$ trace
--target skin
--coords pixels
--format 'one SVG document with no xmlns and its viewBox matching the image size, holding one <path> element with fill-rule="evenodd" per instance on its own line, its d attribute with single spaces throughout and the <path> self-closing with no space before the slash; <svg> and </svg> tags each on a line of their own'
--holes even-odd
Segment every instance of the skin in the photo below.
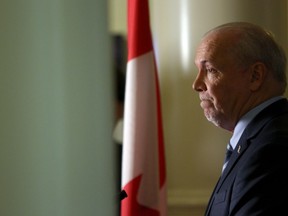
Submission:
<svg viewBox="0 0 288 216">
<path fill-rule="evenodd" d="M 229 30 L 222 30 L 210 33 L 203 38 L 196 51 L 195 64 L 198 69 L 198 73 L 193 85 L 193 89 L 199 93 L 199 97 L 201 101 L 201 106 L 207 119 L 216 125 L 229 131 L 233 132 L 235 126 L 240 118 L 247 112 L 264 101 L 276 95 L 281 95 L 281 92 L 276 81 L 269 72 L 266 67 L 262 62 L 254 62 L 248 65 L 242 66 L 237 62 L 237 58 L 233 54 L 232 49 L 241 38 L 241 33 L 231 29 Z"/>
</svg>

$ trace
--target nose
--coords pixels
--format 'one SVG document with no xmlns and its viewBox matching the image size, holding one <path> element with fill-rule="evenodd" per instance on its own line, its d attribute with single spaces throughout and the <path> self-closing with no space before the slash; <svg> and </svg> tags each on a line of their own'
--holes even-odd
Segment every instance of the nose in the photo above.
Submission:
<svg viewBox="0 0 288 216">
<path fill-rule="evenodd" d="M 205 91 L 207 90 L 204 80 L 204 78 L 201 72 L 199 72 L 196 77 L 192 85 L 192 87 L 195 91 L 200 92 Z"/>
</svg>

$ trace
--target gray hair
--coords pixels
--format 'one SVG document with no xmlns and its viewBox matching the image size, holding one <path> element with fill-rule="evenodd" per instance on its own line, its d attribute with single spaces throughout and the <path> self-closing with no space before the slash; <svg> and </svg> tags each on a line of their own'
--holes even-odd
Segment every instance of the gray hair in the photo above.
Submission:
<svg viewBox="0 0 288 216">
<path fill-rule="evenodd" d="M 216 32 L 228 30 L 236 31 L 240 35 L 240 39 L 237 42 L 236 46 L 233 47 L 233 52 L 239 60 L 242 65 L 248 66 L 258 61 L 262 62 L 268 69 L 273 75 L 275 79 L 282 83 L 285 91 L 287 83 L 286 76 L 286 72 L 287 62 L 286 55 L 284 50 L 276 41 L 272 33 L 254 24 L 249 23 L 245 22 L 234 22 L 230 23 L 224 24 L 213 29 L 206 33 L 206 35 L 212 32 Z"/>
</svg>

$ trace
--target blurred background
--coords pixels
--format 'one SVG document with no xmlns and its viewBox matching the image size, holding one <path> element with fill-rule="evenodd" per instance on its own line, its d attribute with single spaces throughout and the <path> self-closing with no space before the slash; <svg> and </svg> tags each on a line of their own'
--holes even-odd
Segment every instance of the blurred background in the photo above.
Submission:
<svg viewBox="0 0 288 216">
<path fill-rule="evenodd" d="M 0 102 L 0 216 L 73 216 L 118 215 L 119 201 L 115 198 L 120 190 L 121 154 L 121 123 L 123 112 L 126 60 L 126 0 L 0 0 Z M 249 21 L 260 25 L 272 31 L 279 42 L 287 51 L 288 17 L 288 4 L 286 0 L 178 0 L 150 0 L 150 18 L 160 81 L 166 157 L 168 193 L 168 216 L 202 215 L 214 186 L 220 174 L 227 142 L 231 134 L 207 122 L 199 105 L 198 95 L 191 88 L 196 72 L 194 65 L 194 57 L 195 49 L 202 35 L 211 28 L 222 23 L 234 21 Z"/>
</svg>

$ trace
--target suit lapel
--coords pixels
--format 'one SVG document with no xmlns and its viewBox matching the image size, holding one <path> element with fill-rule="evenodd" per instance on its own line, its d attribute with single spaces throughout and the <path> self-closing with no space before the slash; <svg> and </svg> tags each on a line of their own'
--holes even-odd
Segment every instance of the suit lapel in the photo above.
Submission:
<svg viewBox="0 0 288 216">
<path fill-rule="evenodd" d="M 244 131 L 230 158 L 229 162 L 222 175 L 217 185 L 216 192 L 220 188 L 223 182 L 231 171 L 236 166 L 237 162 L 245 152 L 249 146 L 250 142 L 249 140 L 257 135 L 266 124 L 269 121 L 273 118 L 278 115 L 280 115 L 285 112 L 287 112 L 287 101 L 286 99 L 282 99 L 278 101 L 269 106 L 259 113 L 251 122 Z"/>
<path fill-rule="evenodd" d="M 274 117 L 288 111 L 288 104 L 286 99 L 282 99 L 274 103 L 266 108 L 257 115 L 251 122 L 244 131 L 242 135 L 231 156 L 231 157 L 227 166 L 220 177 L 214 189 L 210 199 L 208 205 L 205 215 L 209 215 L 209 213 L 213 204 L 214 198 L 214 194 L 218 192 L 227 176 L 231 173 L 233 169 L 237 164 L 237 163 L 242 156 L 248 148 L 250 144 L 250 139 L 257 135 L 265 125 L 268 121 L 269 121 Z"/>
</svg>

